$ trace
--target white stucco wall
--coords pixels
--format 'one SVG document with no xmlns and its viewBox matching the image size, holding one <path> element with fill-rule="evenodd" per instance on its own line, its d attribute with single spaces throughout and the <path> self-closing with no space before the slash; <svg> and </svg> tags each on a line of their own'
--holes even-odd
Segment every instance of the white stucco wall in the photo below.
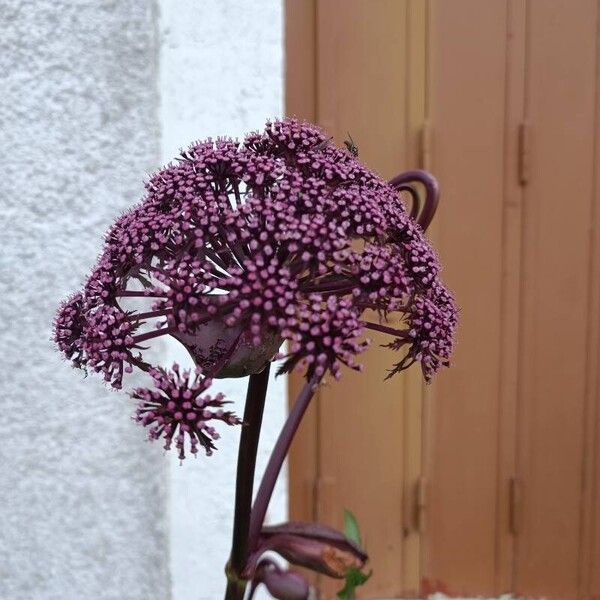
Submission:
<svg viewBox="0 0 600 600">
<path fill-rule="evenodd" d="M 60 360 L 50 341 L 52 317 L 59 301 L 79 287 L 96 259 L 104 231 L 121 211 L 139 199 L 145 177 L 190 141 L 212 135 L 239 135 L 262 126 L 266 118 L 282 114 L 282 0 L 239 1 L 225 0 L 161 0 L 160 13 L 152 0 L 77 0 L 10 0 L 2 5 L 0 50 L 0 157 L 4 171 L 0 181 L 0 290 L 0 351 L 4 370 L 0 385 L 0 427 L 4 435 L 0 448 L 0 600 L 153 600 L 184 599 L 213 600 L 223 595 L 223 566 L 229 554 L 238 430 L 225 431 L 217 453 L 210 459 L 189 460 L 181 467 L 174 456 L 163 454 L 159 444 L 144 444 L 145 432 L 131 421 L 132 403 L 124 393 L 111 392 L 96 377 L 85 378 Z M 258 475 L 262 470 L 286 412 L 285 383 L 281 379 L 271 384 L 259 454 Z M 287 503 L 285 473 L 277 488 L 267 519 L 273 522 L 284 520 Z M 246 380 L 222 381 L 221 386 L 242 413 Z M 186 357 L 172 348 L 170 355 L 184 364 Z"/>
<path fill-rule="evenodd" d="M 160 82 L 163 161 L 171 160 L 181 147 L 196 139 L 221 135 L 239 136 L 253 129 L 261 128 L 267 118 L 281 116 L 283 79 L 282 0 L 162 0 L 160 24 L 161 39 Z M 173 600 L 214 600 L 223 596 L 224 585 L 223 568 L 230 550 L 235 471 L 239 430 L 224 431 L 215 456 L 186 461 L 180 466 L 175 456 L 171 457 L 169 516 Z M 260 476 L 286 413 L 285 382 L 281 378 L 270 383 L 257 469 Z M 286 519 L 287 487 L 284 473 L 275 494 L 267 517 L 272 523 Z M 218 386 L 235 404 L 238 413 L 242 414 L 247 379 L 221 381 Z M 183 363 L 187 358 L 174 350 L 173 354 Z"/>
<path fill-rule="evenodd" d="M 152 1 L 66 0 L 10 0 L 2 3 L 0 46 L 0 201 L 1 205 L 0 242 L 0 355 L 2 363 L 0 409 L 0 600 L 164 600 L 169 598 L 168 549 L 165 532 L 165 464 L 161 455 L 148 450 L 143 431 L 131 421 L 132 403 L 124 394 L 110 392 L 96 377 L 85 379 L 61 360 L 50 343 L 52 318 L 60 299 L 78 288 L 97 256 L 104 231 L 119 212 L 139 198 L 145 174 L 159 163 L 156 8 Z"/>
</svg>

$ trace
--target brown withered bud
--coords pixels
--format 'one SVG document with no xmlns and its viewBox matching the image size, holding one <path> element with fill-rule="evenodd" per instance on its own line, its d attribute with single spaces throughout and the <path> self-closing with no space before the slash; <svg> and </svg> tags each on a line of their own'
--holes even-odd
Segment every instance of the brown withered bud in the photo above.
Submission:
<svg viewBox="0 0 600 600">
<path fill-rule="evenodd" d="M 362 569 L 368 560 L 368 556 L 364 551 L 338 531 L 323 525 L 293 522 L 263 528 L 256 557 L 268 550 L 274 551 L 291 563 L 336 578 L 344 578 L 350 569 Z"/>
</svg>

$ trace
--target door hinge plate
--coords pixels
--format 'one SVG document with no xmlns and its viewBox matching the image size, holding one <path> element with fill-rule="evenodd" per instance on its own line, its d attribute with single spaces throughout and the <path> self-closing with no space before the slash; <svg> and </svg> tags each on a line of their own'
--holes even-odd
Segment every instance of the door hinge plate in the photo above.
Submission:
<svg viewBox="0 0 600 600">
<path fill-rule="evenodd" d="M 423 533 L 425 529 L 425 523 L 427 504 L 427 483 L 424 477 L 419 477 L 416 487 L 415 502 L 415 516 L 416 528 L 419 533 Z"/>
<path fill-rule="evenodd" d="M 509 479 L 509 529 L 511 534 L 515 536 L 519 534 L 521 513 L 522 495 L 522 491 L 521 484 L 515 476 Z"/>
<path fill-rule="evenodd" d="M 519 185 L 524 186 L 528 184 L 530 173 L 530 136 L 529 125 L 526 121 L 519 124 L 518 133 L 518 179 Z"/>
<path fill-rule="evenodd" d="M 409 486 L 407 486 L 405 498 L 403 502 L 403 534 L 406 537 L 412 534 L 418 534 L 424 532 L 425 520 L 425 512 L 427 504 L 426 483 L 424 477 L 419 477 Z"/>
<path fill-rule="evenodd" d="M 425 121 L 421 128 L 419 139 L 419 168 L 426 170 L 430 169 L 431 161 L 431 127 L 429 121 Z"/>
</svg>

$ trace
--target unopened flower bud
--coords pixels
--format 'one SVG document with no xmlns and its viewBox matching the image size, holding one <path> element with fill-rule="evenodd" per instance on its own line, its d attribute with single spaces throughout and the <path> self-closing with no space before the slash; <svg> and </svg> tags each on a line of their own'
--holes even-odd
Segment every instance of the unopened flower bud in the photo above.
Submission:
<svg viewBox="0 0 600 600">
<path fill-rule="evenodd" d="M 350 569 L 362 569 L 369 558 L 365 552 L 342 534 L 331 528 L 318 524 L 292 522 L 276 526 L 263 528 L 258 552 L 273 551 L 292 563 L 327 575 L 336 578 L 343 578 Z"/>
<path fill-rule="evenodd" d="M 304 578 L 299 574 L 291 571 L 285 571 L 275 566 L 271 565 L 260 570 L 257 575 L 260 581 L 265 585 L 272 596 L 278 600 L 307 600 L 309 597 L 310 589 L 308 584 Z"/>
</svg>

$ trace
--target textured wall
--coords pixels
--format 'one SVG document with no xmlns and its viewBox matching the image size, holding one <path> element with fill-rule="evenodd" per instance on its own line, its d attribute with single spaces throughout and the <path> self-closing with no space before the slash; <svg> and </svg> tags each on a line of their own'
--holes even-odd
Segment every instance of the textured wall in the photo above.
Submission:
<svg viewBox="0 0 600 600">
<path fill-rule="evenodd" d="M 102 234 L 115 216 L 139 197 L 145 172 L 156 167 L 159 160 L 156 75 L 157 42 L 155 6 L 147 0 L 110 1 L 6 0 L 2 2 L 0 48 L 0 147 L 1 257 L 0 354 L 2 361 L 0 428 L 3 435 L 0 445 L 0 599 L 5 600 L 135 600 L 169 599 L 168 557 L 165 539 L 164 460 L 143 442 L 144 432 L 131 421 L 132 403 L 126 396 L 109 391 L 95 378 L 84 379 L 62 362 L 49 343 L 52 316 L 60 299 L 78 287 L 95 259 Z"/>
<path fill-rule="evenodd" d="M 280 116 L 282 112 L 283 64 L 281 0 L 161 0 L 161 61 L 160 87 L 162 102 L 161 115 L 164 161 L 171 159 L 181 147 L 195 139 L 221 135 L 237 136 L 254 129 L 261 128 L 268 117 Z M 171 565 L 174 600 L 213 600 L 222 596 L 224 583 L 223 568 L 230 549 L 235 467 L 239 431 L 225 430 L 214 456 L 185 461 L 181 467 L 172 455 L 170 495 Z M 281 378 L 271 383 L 259 453 L 257 472 L 261 473 L 284 418 L 286 409 L 285 382 Z M 286 476 L 281 478 L 267 517 L 273 522 L 285 520 L 287 501 Z M 237 411 L 241 415 L 246 383 L 246 379 L 221 381 L 220 389 L 236 402 Z"/>
</svg>

